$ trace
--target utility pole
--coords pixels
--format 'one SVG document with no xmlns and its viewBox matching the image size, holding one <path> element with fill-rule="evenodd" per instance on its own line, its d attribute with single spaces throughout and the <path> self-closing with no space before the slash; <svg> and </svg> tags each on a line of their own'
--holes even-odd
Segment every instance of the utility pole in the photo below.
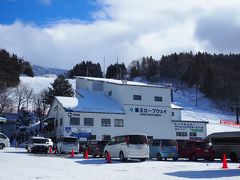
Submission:
<svg viewBox="0 0 240 180">
<path fill-rule="evenodd" d="M 103 78 L 105 78 L 106 77 L 105 72 L 105 55 L 104 57 L 104 65 L 103 69 L 104 67 L 103 72 Z"/>
<path fill-rule="evenodd" d="M 195 100 L 196 104 L 195 104 L 197 108 L 198 104 L 198 92 L 197 94 L 198 89 L 197 91 L 198 86 L 195 84 Z"/>
<path fill-rule="evenodd" d="M 235 108 L 236 112 L 236 123 L 239 124 L 239 115 L 240 109 L 240 105 L 238 105 L 238 103 L 235 105 L 231 105 L 231 107 Z"/>
</svg>

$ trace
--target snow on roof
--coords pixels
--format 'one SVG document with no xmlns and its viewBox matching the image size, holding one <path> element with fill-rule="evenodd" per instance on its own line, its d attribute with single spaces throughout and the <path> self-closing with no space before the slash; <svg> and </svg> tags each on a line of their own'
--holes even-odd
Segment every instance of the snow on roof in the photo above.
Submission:
<svg viewBox="0 0 240 180">
<path fill-rule="evenodd" d="M 77 89 L 76 92 L 83 98 L 69 97 L 63 97 L 57 96 L 56 99 L 61 103 L 64 108 L 72 111 L 83 112 L 90 112 L 105 113 L 124 114 L 125 112 L 121 106 L 121 105 L 117 103 L 102 92 L 94 92 L 84 89 Z"/>
<path fill-rule="evenodd" d="M 183 109 L 183 108 L 174 104 L 171 104 L 171 108 L 174 109 Z"/>
<path fill-rule="evenodd" d="M 0 122 L 1 122 L 5 123 L 7 119 L 3 117 L 0 117 Z"/>
<path fill-rule="evenodd" d="M 104 78 L 86 77 L 80 76 L 76 76 L 76 78 L 84 79 L 94 81 L 100 81 L 110 83 L 122 85 L 125 84 L 125 85 L 140 86 L 156 87 L 163 87 L 165 86 L 153 85 L 140 82 L 131 81 L 123 80 L 110 79 Z"/>
</svg>

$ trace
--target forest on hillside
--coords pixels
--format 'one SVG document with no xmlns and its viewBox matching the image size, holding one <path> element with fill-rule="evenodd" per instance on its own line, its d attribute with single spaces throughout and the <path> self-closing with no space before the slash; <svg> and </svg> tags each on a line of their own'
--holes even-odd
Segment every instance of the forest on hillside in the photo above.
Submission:
<svg viewBox="0 0 240 180">
<path fill-rule="evenodd" d="M 21 58 L 18 58 L 17 55 L 13 54 L 12 55 L 7 51 L 3 49 L 0 49 L 0 87 L 14 87 L 18 85 L 20 81 L 19 77 L 21 73 L 32 77 L 34 76 L 32 69 L 29 63 L 30 62 L 28 62 Z"/>
<path fill-rule="evenodd" d="M 227 54 L 229 55 L 219 54 L 220 55 L 198 52 L 197 54 L 190 53 L 176 53 L 166 56 L 162 56 L 161 60 L 156 60 L 151 57 L 144 57 L 140 60 L 134 61 L 130 64 L 129 69 L 130 77 L 132 78 L 140 76 L 144 77 L 150 81 L 158 81 L 162 78 L 167 78 L 171 80 L 179 80 L 184 82 L 191 87 L 195 87 L 202 91 L 208 97 L 214 100 L 225 102 L 231 105 L 240 104 L 240 54 Z"/>
</svg>

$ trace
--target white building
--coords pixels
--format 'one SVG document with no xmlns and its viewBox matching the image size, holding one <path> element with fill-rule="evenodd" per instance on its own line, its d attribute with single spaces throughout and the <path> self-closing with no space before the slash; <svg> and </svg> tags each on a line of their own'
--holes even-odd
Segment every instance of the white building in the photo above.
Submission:
<svg viewBox="0 0 240 180">
<path fill-rule="evenodd" d="M 82 77 L 76 77 L 76 97 L 56 97 L 48 113 L 48 118 L 43 121 L 48 124 L 45 128 L 47 133 L 46 135 L 50 137 L 56 137 L 73 135 L 82 138 L 90 137 L 90 138 L 99 140 L 104 138 L 108 138 L 112 136 L 131 133 L 144 133 L 154 138 L 183 139 L 188 139 L 194 137 L 206 137 L 206 123 L 200 122 L 193 122 L 199 126 L 203 126 L 202 130 L 197 132 L 192 125 L 187 126 L 183 124 L 177 124 L 180 122 L 185 123 L 181 121 L 181 108 L 172 104 L 171 91 L 171 87 L 165 87 L 136 82 L 98 78 Z M 184 126 L 184 128 L 179 128 L 179 126 Z M 190 134 L 190 132 L 196 132 L 194 133 Z"/>
</svg>

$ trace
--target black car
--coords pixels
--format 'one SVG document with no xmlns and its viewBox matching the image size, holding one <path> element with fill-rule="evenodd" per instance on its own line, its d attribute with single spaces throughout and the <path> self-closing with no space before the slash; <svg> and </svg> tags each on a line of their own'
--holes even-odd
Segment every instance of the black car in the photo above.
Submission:
<svg viewBox="0 0 240 180">
<path fill-rule="evenodd" d="M 93 140 L 89 140 L 87 143 L 85 148 L 83 152 L 83 155 L 85 155 L 87 149 L 88 153 L 88 155 L 92 155 L 93 158 L 98 157 L 96 156 L 103 157 L 104 153 L 104 151 L 103 153 L 105 145 L 109 142 L 107 141 L 105 141 L 101 140 L 103 141 Z"/>
</svg>

